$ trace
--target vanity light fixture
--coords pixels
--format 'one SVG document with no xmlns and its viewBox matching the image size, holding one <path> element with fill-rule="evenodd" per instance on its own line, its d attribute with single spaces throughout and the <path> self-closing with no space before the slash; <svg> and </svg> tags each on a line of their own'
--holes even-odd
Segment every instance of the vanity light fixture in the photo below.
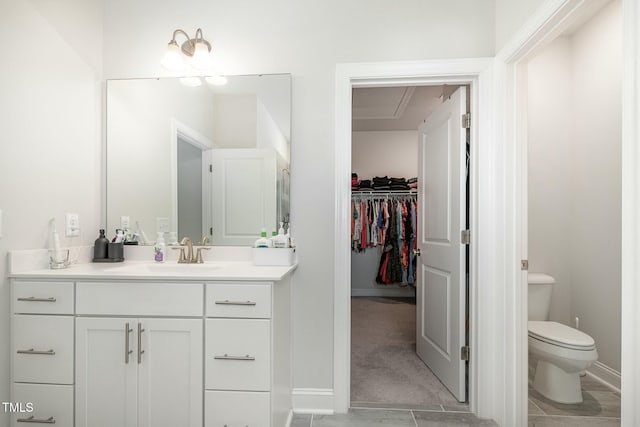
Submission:
<svg viewBox="0 0 640 427">
<path fill-rule="evenodd" d="M 210 53 L 212 49 L 210 43 L 203 38 L 202 30 L 198 28 L 193 39 L 184 30 L 176 29 L 173 33 L 172 40 L 168 43 L 167 50 L 161 62 L 162 66 L 171 71 L 182 71 L 188 68 L 188 65 L 199 71 L 210 71 L 212 64 Z M 186 41 L 179 46 L 176 40 L 178 35 L 182 35 L 186 37 Z"/>
</svg>

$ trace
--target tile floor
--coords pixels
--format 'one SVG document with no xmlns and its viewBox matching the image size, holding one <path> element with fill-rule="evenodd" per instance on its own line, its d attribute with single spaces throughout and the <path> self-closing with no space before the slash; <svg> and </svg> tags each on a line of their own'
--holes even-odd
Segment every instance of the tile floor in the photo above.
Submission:
<svg viewBox="0 0 640 427">
<path fill-rule="evenodd" d="M 373 425 L 384 427 L 437 427 L 498 426 L 494 421 L 479 419 L 469 412 L 465 404 L 453 407 L 438 405 L 416 409 L 408 405 L 385 405 L 378 403 L 353 403 L 358 406 L 351 409 L 348 414 L 328 415 L 312 415 L 296 414 L 290 427 L 368 427 Z M 582 377 L 582 383 L 584 402 L 576 405 L 559 404 L 546 399 L 534 390 L 529 390 L 529 418 L 528 427 L 609 427 L 620 426 L 620 394 L 610 389 L 590 377 Z"/>
</svg>

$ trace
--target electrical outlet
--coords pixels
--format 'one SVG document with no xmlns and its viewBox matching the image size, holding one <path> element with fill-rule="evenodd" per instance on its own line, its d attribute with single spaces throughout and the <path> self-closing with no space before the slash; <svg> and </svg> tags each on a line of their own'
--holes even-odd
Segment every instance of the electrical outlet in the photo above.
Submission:
<svg viewBox="0 0 640 427">
<path fill-rule="evenodd" d="M 128 216 L 121 216 L 121 229 L 125 230 L 129 230 L 130 228 L 130 217 Z"/>
<path fill-rule="evenodd" d="M 78 237 L 80 234 L 79 218 L 79 214 L 75 213 L 67 213 L 65 217 L 65 237 Z"/>
</svg>

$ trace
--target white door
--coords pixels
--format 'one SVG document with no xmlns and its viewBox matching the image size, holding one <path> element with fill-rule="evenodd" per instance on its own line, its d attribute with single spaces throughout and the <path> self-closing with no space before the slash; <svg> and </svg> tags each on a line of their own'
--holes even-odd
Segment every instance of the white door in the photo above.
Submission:
<svg viewBox="0 0 640 427">
<path fill-rule="evenodd" d="M 212 163 L 213 167 L 212 180 L 213 244 L 218 245 L 240 245 L 251 246 L 260 235 L 262 228 L 266 228 L 269 237 L 271 232 L 278 229 L 276 215 L 276 152 L 272 149 L 246 149 L 212 149 Z"/>
<path fill-rule="evenodd" d="M 134 332 L 139 335 L 140 351 L 136 354 L 135 363 L 139 368 L 139 427 L 191 427 L 202 426 L 203 402 L 202 394 L 203 386 L 203 321 L 199 319 L 139 319 Z"/>
<path fill-rule="evenodd" d="M 465 345 L 465 322 L 466 286 L 465 279 L 466 247 L 461 242 L 461 232 L 466 227 L 466 132 L 462 125 L 462 115 L 466 113 L 466 88 L 460 88 L 430 116 L 419 129 L 419 181 L 422 188 L 418 196 L 418 208 L 418 246 L 422 255 L 418 257 L 417 278 L 417 354 L 459 401 L 466 401 L 465 380 L 465 363 L 461 358 L 461 347 Z"/>
<path fill-rule="evenodd" d="M 120 318 L 76 318 L 76 427 L 137 427 L 137 368 L 136 357 L 137 345 L 135 334 L 136 319 Z"/>
</svg>

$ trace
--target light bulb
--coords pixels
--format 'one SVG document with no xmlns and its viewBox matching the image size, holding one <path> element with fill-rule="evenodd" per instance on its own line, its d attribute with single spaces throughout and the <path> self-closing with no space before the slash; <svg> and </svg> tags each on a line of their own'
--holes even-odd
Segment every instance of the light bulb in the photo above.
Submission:
<svg viewBox="0 0 640 427">
<path fill-rule="evenodd" d="M 226 77 L 218 75 L 211 75 L 213 76 L 209 76 L 205 77 L 205 81 L 209 84 L 216 86 L 221 86 L 226 85 L 228 81 Z"/>
<path fill-rule="evenodd" d="M 174 39 L 168 45 L 164 56 L 160 64 L 166 69 L 170 71 L 178 71 L 185 70 L 187 67 L 180 49 Z"/>
<path fill-rule="evenodd" d="M 194 52 L 190 62 L 193 67 L 198 70 L 205 71 L 210 69 L 212 65 L 212 61 L 209 54 L 209 50 L 206 44 L 202 42 L 196 42 Z"/>
<path fill-rule="evenodd" d="M 183 77 L 179 79 L 179 80 L 182 85 L 189 87 L 197 87 L 202 85 L 202 80 L 198 77 Z"/>
</svg>

